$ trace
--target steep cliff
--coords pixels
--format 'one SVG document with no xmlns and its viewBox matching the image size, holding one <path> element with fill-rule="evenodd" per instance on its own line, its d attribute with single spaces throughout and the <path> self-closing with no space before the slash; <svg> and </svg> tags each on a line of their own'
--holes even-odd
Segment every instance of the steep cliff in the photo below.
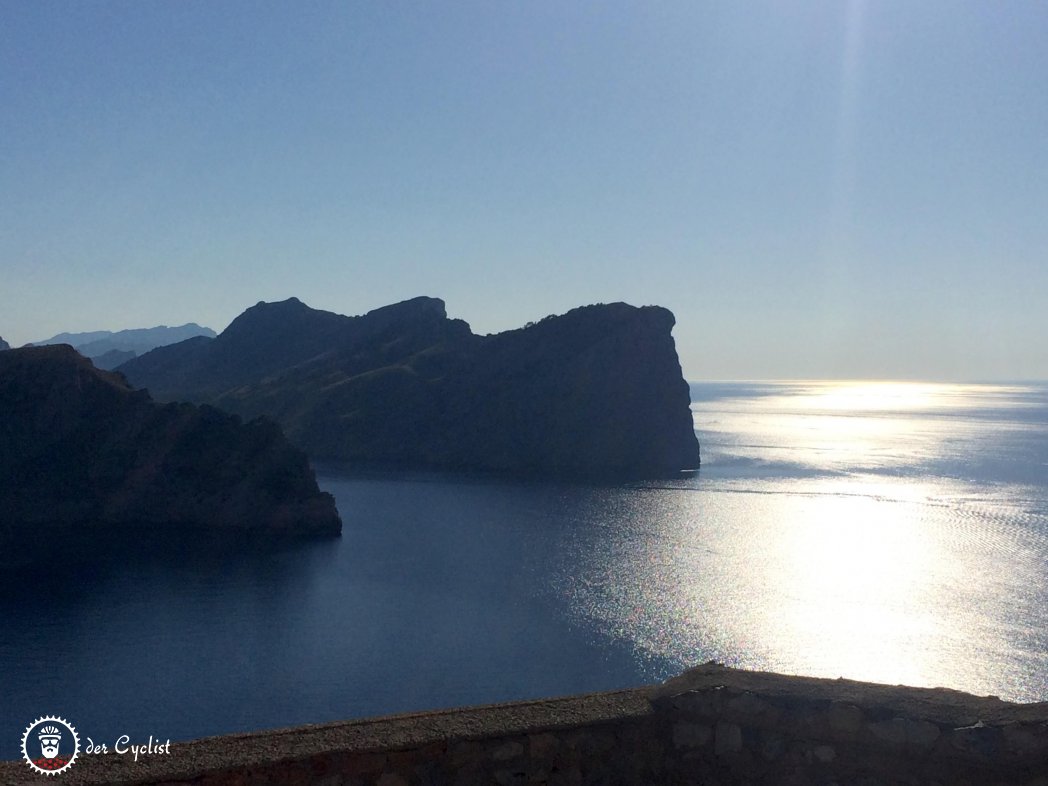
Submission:
<svg viewBox="0 0 1048 786">
<path fill-rule="evenodd" d="M 658 307 L 638 308 L 618 303 L 578 308 L 530 326 L 492 336 L 478 347 L 473 362 L 459 374 L 442 380 L 444 432 L 459 435 L 453 444 L 445 447 L 456 463 L 467 464 L 473 455 L 484 454 L 486 466 L 499 469 L 578 474 L 592 471 L 634 474 L 659 474 L 698 467 L 699 451 L 691 416 L 689 388 L 683 378 L 671 333 L 675 321 L 671 311 Z"/>
<path fill-rule="evenodd" d="M 243 424 L 239 418 L 207 406 L 154 403 L 146 392 L 133 390 L 120 375 L 99 370 L 67 345 L 15 349 L 0 354 L 0 545 L 21 549 L 30 562 L 35 552 L 71 539 L 79 543 L 120 530 L 155 539 L 185 531 L 335 535 L 342 529 L 331 495 L 320 493 L 305 454 L 290 445 L 274 423 L 262 420 Z"/>
<path fill-rule="evenodd" d="M 278 421 L 292 441 L 315 457 L 404 466 L 491 470 L 546 475 L 613 474 L 659 474 L 697 467 L 700 458 L 690 416 L 690 402 L 672 338 L 673 314 L 659 307 L 636 308 L 622 303 L 584 307 L 521 329 L 490 336 L 475 336 L 464 321 L 448 319 L 442 300 L 421 297 L 351 318 L 314 310 L 294 298 L 280 303 L 260 303 L 245 312 L 214 340 L 199 338 L 155 350 L 119 367 L 133 384 L 148 387 L 159 399 L 207 402 L 249 418 L 265 413 Z"/>
</svg>

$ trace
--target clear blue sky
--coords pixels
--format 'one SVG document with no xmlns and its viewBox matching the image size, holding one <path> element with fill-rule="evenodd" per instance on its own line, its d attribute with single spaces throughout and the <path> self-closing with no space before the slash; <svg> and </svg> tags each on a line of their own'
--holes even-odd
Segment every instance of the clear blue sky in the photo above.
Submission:
<svg viewBox="0 0 1048 786">
<path fill-rule="evenodd" d="M 199 322 L 220 330 L 249 304 L 295 296 L 315 307 L 352 314 L 420 294 L 438 296 L 479 332 L 495 332 L 590 302 L 660 303 L 675 311 L 677 347 L 688 378 L 875 377 L 945 379 L 1048 378 L 1048 5 L 1042 1 L 848 0 L 565 2 L 57 2 L 0 0 L 0 334 L 15 345 L 61 332 Z"/>
</svg>

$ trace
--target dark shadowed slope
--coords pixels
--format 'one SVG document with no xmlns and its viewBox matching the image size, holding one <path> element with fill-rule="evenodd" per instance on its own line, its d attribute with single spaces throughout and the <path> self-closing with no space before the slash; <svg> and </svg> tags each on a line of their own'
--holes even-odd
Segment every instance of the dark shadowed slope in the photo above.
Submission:
<svg viewBox="0 0 1048 786">
<path fill-rule="evenodd" d="M 310 308 L 295 298 L 275 303 L 259 303 L 243 312 L 216 339 L 196 338 L 156 350 L 119 367 L 133 384 L 147 386 L 156 397 L 168 400 L 216 401 L 224 397 L 252 398 L 238 389 L 272 383 L 291 384 L 296 380 L 315 380 L 337 369 L 340 374 L 349 376 L 393 363 L 447 339 L 474 339 L 466 322 L 446 319 L 443 302 L 430 298 L 419 298 L 376 310 L 359 317 L 349 317 Z"/>
<path fill-rule="evenodd" d="M 37 549 L 60 545 L 70 539 L 85 544 L 90 538 L 133 527 L 134 534 L 152 538 L 190 529 L 281 534 L 339 534 L 341 526 L 331 495 L 320 493 L 306 456 L 287 442 L 276 424 L 263 420 L 244 424 L 238 418 L 211 407 L 186 404 L 155 404 L 146 392 L 133 390 L 120 375 L 99 370 L 67 345 L 15 349 L 0 354 L 0 544 L 17 544 L 29 562 Z"/>
<path fill-rule="evenodd" d="M 0 337 L 0 351 L 5 351 L 3 350 L 11 349 L 10 348 L 9 344 Z"/>
<path fill-rule="evenodd" d="M 97 368 L 105 370 L 112 370 L 124 363 L 137 356 L 135 351 L 131 350 L 124 350 L 112 349 L 100 355 L 91 357 L 92 363 Z"/>
<path fill-rule="evenodd" d="M 195 339 L 156 350 L 119 367 L 133 384 L 149 388 L 159 399 L 207 402 L 248 417 L 266 413 L 279 421 L 292 441 L 315 457 L 404 466 L 491 470 L 558 475 L 597 474 L 659 474 L 697 467 L 700 458 L 690 416 L 690 402 L 671 334 L 675 319 L 667 309 L 616 304 L 583 307 L 524 328 L 492 336 L 475 336 L 464 321 L 447 319 L 443 301 L 421 297 L 351 318 L 312 309 L 293 298 L 279 303 L 260 303 L 246 311 L 215 339 Z"/>
</svg>

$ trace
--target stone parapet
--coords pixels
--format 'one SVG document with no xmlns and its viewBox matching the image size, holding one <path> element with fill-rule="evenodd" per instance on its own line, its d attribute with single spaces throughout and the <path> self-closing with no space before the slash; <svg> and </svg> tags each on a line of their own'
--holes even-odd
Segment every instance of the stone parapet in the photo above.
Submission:
<svg viewBox="0 0 1048 786">
<path fill-rule="evenodd" d="M 1013 784 L 1048 786 L 1048 704 L 1020 705 L 948 690 L 911 688 L 740 671 L 708 663 L 660 685 L 624 691 L 406 715 L 204 739 L 171 745 L 170 755 L 135 762 L 126 756 L 84 756 L 59 777 L 67 784 L 149 784 L 219 786 L 258 784 L 317 784 L 321 786 L 421 786 L 425 784 L 807 784 L 860 784 L 864 786 Z M 35 783 L 47 780 L 20 762 L 0 763 L 0 783 Z"/>
</svg>

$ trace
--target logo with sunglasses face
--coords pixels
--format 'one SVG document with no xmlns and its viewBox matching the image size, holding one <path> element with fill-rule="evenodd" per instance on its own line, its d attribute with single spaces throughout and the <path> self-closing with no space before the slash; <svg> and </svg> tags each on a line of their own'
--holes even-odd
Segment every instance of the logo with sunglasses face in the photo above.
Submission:
<svg viewBox="0 0 1048 786">
<path fill-rule="evenodd" d="M 22 737 L 21 746 L 23 757 L 32 769 L 44 775 L 56 775 L 68 769 L 74 762 L 80 749 L 78 736 L 73 726 L 58 716 L 47 716 L 38 719 L 29 725 Z"/>
</svg>

